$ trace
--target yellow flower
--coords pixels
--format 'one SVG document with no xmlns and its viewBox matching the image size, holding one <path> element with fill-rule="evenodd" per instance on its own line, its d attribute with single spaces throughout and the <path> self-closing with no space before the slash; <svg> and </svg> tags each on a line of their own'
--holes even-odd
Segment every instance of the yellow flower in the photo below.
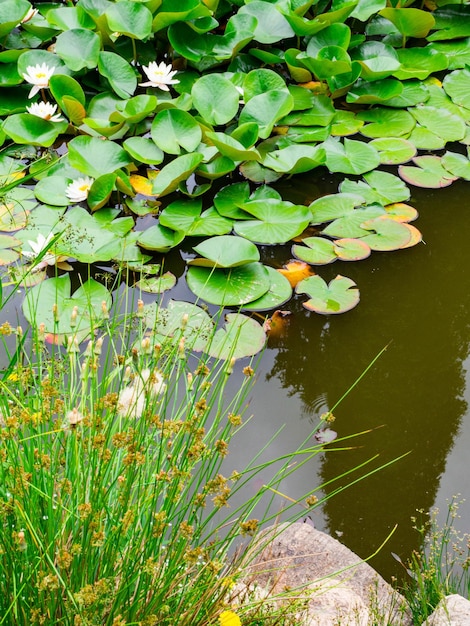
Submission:
<svg viewBox="0 0 470 626">
<path fill-rule="evenodd" d="M 232 611 L 223 611 L 219 616 L 219 620 L 220 626 L 241 626 L 241 621 L 237 614 Z"/>
</svg>

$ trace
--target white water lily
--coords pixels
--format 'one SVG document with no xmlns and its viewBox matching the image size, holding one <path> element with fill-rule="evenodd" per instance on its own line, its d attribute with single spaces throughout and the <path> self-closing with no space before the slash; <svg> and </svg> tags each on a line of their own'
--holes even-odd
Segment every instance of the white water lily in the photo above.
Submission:
<svg viewBox="0 0 470 626">
<path fill-rule="evenodd" d="M 150 86 L 159 88 L 166 91 L 170 91 L 168 85 L 176 84 L 181 81 L 172 78 L 176 74 L 176 70 L 172 70 L 172 65 L 168 65 L 163 62 L 159 64 L 155 62 L 150 62 L 148 66 L 141 66 L 149 80 L 138 85 L 144 87 Z"/>
<path fill-rule="evenodd" d="M 26 107 L 26 110 L 31 114 L 46 120 L 54 122 L 59 122 L 65 119 L 59 114 L 55 114 L 58 105 L 54 104 L 54 105 L 48 102 L 40 102 L 38 103 L 34 103 Z"/>
<path fill-rule="evenodd" d="M 119 416 L 123 417 L 127 416 L 136 419 L 141 417 L 146 406 L 149 402 L 157 396 L 163 394 L 166 388 L 166 385 L 163 380 L 163 376 L 157 371 L 151 371 L 145 368 L 134 380 L 132 384 L 127 386 L 120 391 L 117 407 L 117 412 Z"/>
<path fill-rule="evenodd" d="M 22 255 L 30 260 L 34 260 L 46 249 L 54 237 L 53 233 L 49 233 L 47 237 L 40 233 L 38 236 L 36 241 L 28 240 L 31 251 L 23 250 Z M 49 265 L 55 265 L 58 258 L 54 253 L 46 252 L 39 263 L 35 266 L 34 270 L 37 271 Z"/>
<path fill-rule="evenodd" d="M 90 188 L 95 180 L 90 177 L 85 177 L 83 178 L 78 178 L 68 185 L 66 189 L 65 194 L 69 199 L 73 203 L 78 203 L 83 201 L 87 199 Z"/>
<path fill-rule="evenodd" d="M 55 70 L 55 67 L 50 67 L 45 63 L 32 66 L 28 66 L 26 72 L 23 76 L 25 80 L 33 85 L 28 97 L 31 98 L 38 93 L 41 89 L 49 87 L 49 81 Z"/>
</svg>

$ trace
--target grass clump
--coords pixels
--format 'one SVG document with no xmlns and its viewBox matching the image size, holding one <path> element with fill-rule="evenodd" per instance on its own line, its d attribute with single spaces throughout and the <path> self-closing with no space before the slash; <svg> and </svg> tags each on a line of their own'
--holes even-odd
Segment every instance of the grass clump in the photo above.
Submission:
<svg viewBox="0 0 470 626">
<path fill-rule="evenodd" d="M 407 571 L 411 581 L 404 585 L 404 593 L 410 607 L 413 617 L 413 623 L 421 624 L 431 615 L 439 603 L 446 595 L 459 594 L 466 598 L 470 598 L 470 535 L 458 531 L 453 524 L 458 516 L 459 501 L 454 497 L 449 503 L 445 521 L 441 526 L 438 521 L 439 510 L 435 509 L 429 515 L 425 515 L 423 511 L 418 511 L 418 515 L 412 518 L 414 527 L 421 537 L 422 547 L 421 551 L 414 551 L 407 565 Z"/>
<path fill-rule="evenodd" d="M 69 624 L 75 626 L 139 626 L 206 625 L 218 623 L 220 614 L 230 608 L 227 594 L 242 574 L 243 562 L 234 549 L 277 515 L 274 494 L 282 477 L 292 472 L 296 459 L 301 466 L 321 450 L 319 443 L 274 462 L 272 476 L 256 494 L 234 505 L 231 498 L 272 463 L 253 461 L 245 469 L 230 468 L 226 458 L 233 438 L 242 426 L 254 369 L 246 366 L 240 384 L 229 383 L 235 362 L 193 356 L 183 338 L 185 319 L 171 341 L 161 343 L 145 335 L 141 301 L 134 312 L 121 321 L 106 312 L 87 344 L 70 337 L 64 348 L 46 342 L 54 339 L 39 326 L 27 332 L 2 325 L 4 347 L 11 361 L 2 374 L 0 417 L 0 625 Z M 248 623 L 288 624 L 285 608 L 266 614 L 247 606 Z M 306 513 L 304 509 L 292 502 L 293 519 Z M 268 494 L 259 520 L 260 500 Z"/>
</svg>

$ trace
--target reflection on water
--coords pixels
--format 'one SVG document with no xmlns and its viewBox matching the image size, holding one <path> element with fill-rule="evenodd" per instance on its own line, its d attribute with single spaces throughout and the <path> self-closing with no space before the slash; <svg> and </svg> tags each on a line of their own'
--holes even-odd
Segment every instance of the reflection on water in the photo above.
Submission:
<svg viewBox="0 0 470 626">
<path fill-rule="evenodd" d="M 421 214 L 417 225 L 423 233 L 426 243 L 409 250 L 378 254 L 358 264 L 337 263 L 318 270 L 328 280 L 341 272 L 357 282 L 361 292 L 361 305 L 345 315 L 326 318 L 305 312 L 299 301 L 291 304 L 292 316 L 287 340 L 278 349 L 266 378 L 281 382 L 284 393 L 301 402 L 301 412 L 289 411 L 289 429 L 306 428 L 302 424 L 334 405 L 380 350 L 390 343 L 386 352 L 338 408 L 335 429 L 343 436 L 368 429 L 375 429 L 355 443 L 361 446 L 350 452 L 326 454 L 318 470 L 318 482 L 325 483 L 366 459 L 379 453 L 375 466 L 410 451 L 408 456 L 331 499 L 324 505 L 324 527 L 333 534 L 337 532 L 348 546 L 365 558 L 375 551 L 396 523 L 399 527 L 380 555 L 371 561 L 386 577 L 400 573 L 400 567 L 389 553 L 396 551 L 405 561 L 418 540 L 409 518 L 419 509 L 429 510 L 437 501 L 441 506 L 458 491 L 470 498 L 468 475 L 468 446 L 459 442 L 469 441 L 470 425 L 467 400 L 470 392 L 466 386 L 470 332 L 470 281 L 468 269 L 470 265 L 470 226 L 466 204 L 468 185 L 462 183 L 436 193 L 416 192 L 411 202 Z M 262 401 L 255 409 L 258 421 L 269 418 L 269 413 L 263 416 Z M 468 509 L 463 508 L 467 526 L 470 521 Z"/>
</svg>

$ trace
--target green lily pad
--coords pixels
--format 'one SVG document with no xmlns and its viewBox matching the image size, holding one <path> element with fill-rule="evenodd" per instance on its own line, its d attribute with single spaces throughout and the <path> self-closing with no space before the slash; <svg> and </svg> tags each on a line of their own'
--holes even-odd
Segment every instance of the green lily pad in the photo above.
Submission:
<svg viewBox="0 0 470 626">
<path fill-rule="evenodd" d="M 386 104 L 390 99 L 397 98 L 403 92 L 403 87 L 399 80 L 391 78 L 387 78 L 371 82 L 364 80 L 357 81 L 349 91 L 346 98 L 346 102 L 357 104 L 373 104 L 382 103 Z"/>
<path fill-rule="evenodd" d="M 314 96 L 313 106 L 305 110 L 295 110 L 279 120 L 279 125 L 300 126 L 328 126 L 332 121 L 335 116 L 336 112 L 331 100 L 329 97 L 322 95 Z"/>
<path fill-rule="evenodd" d="M 337 110 L 331 125 L 331 136 L 342 136 L 355 135 L 362 127 L 364 125 L 364 121 L 359 119 L 354 112 L 350 111 Z"/>
<path fill-rule="evenodd" d="M 352 193 L 339 193 L 337 194 L 331 194 L 318 198 L 312 202 L 309 206 L 311 213 L 311 220 L 312 224 L 322 224 L 343 217 L 361 205 L 365 204 L 365 199 L 361 195 Z"/>
<path fill-rule="evenodd" d="M 208 140 L 213 143 L 222 155 L 231 159 L 234 161 L 239 161 L 260 160 L 260 155 L 256 149 L 252 148 L 247 149 L 241 142 L 227 134 L 220 132 L 206 132 L 205 134 Z"/>
<path fill-rule="evenodd" d="M 253 301 L 243 305 L 243 309 L 253 311 L 266 311 L 276 309 L 278 308 L 288 301 L 292 296 L 292 288 L 287 278 L 270 266 L 265 266 L 268 272 L 270 280 L 270 286 L 268 291 L 259 298 Z"/>
<path fill-rule="evenodd" d="M 382 164 L 389 165 L 396 165 L 408 162 L 410 160 L 416 155 L 417 151 L 416 147 L 412 142 L 402 138 L 394 137 L 388 137 L 384 138 L 378 138 L 371 141 L 370 143 L 378 152 Z"/>
<path fill-rule="evenodd" d="M 202 135 L 201 128 L 192 115 L 179 109 L 165 109 L 157 114 L 152 122 L 151 131 L 152 138 L 156 145 L 165 153 L 179 155 L 182 148 L 187 152 L 193 152 L 198 146 L 201 141 Z"/>
<path fill-rule="evenodd" d="M 196 153 L 187 154 L 177 157 L 163 167 L 153 181 L 153 186 L 152 191 L 154 195 L 159 196 L 166 195 L 176 190 L 181 182 L 187 180 L 192 173 L 196 170 L 204 158 L 202 154 L 195 152 Z"/>
<path fill-rule="evenodd" d="M 353 174 L 360 174 L 374 169 L 380 164 L 380 159 L 377 151 L 371 146 L 365 143 L 345 138 L 344 144 L 331 138 L 323 143 L 326 155 L 326 165 L 331 172 L 337 172 Z"/>
<path fill-rule="evenodd" d="M 175 275 L 170 272 L 166 272 L 158 277 L 146 277 L 142 278 L 134 284 L 134 287 L 142 291 L 155 294 L 164 292 L 164 291 L 172 289 L 176 284 L 177 280 Z"/>
<path fill-rule="evenodd" d="M 150 139 L 142 137 L 130 137 L 123 142 L 123 146 L 133 159 L 142 163 L 149 164 L 160 164 L 164 158 L 164 152 Z"/>
<path fill-rule="evenodd" d="M 451 174 L 460 178 L 470 181 L 470 162 L 469 158 L 461 154 L 448 151 L 442 156 L 441 162 L 442 166 Z"/>
<path fill-rule="evenodd" d="M 234 229 L 236 233 L 258 243 L 267 244 L 284 243 L 298 235 L 306 228 L 310 220 L 310 212 L 306 207 L 271 198 L 263 200 L 252 200 L 243 204 L 242 208 L 256 219 L 235 222 Z"/>
<path fill-rule="evenodd" d="M 104 174 L 115 172 L 116 170 L 129 164 L 130 160 L 127 154 L 119 145 L 112 141 L 99 139 L 95 137 L 83 136 L 79 136 L 72 139 L 68 144 L 68 159 L 71 165 L 79 171 L 91 177 L 96 178 Z"/>
<path fill-rule="evenodd" d="M 161 213 L 159 219 L 161 225 L 189 236 L 203 236 L 224 235 L 231 231 L 232 227 L 232 221 L 219 215 L 216 209 L 212 207 L 202 212 L 202 201 L 197 199 L 193 200 L 179 200 L 171 203 Z"/>
<path fill-rule="evenodd" d="M 386 206 L 385 209 L 389 217 L 397 221 L 406 223 L 417 219 L 418 215 L 418 211 L 413 207 L 409 205 L 404 203 L 399 202 L 397 203 L 393 203 Z"/>
<path fill-rule="evenodd" d="M 470 37 L 456 41 L 446 42 L 437 42 L 428 44 L 427 48 L 443 54 L 448 60 L 448 70 L 463 69 L 468 65 L 470 65 Z"/>
<path fill-rule="evenodd" d="M 420 105 L 410 109 L 410 113 L 415 117 L 419 124 L 447 142 L 452 141 L 458 141 L 464 137 L 465 133 L 465 123 L 463 119 L 444 109 L 440 109 L 430 106 Z"/>
<path fill-rule="evenodd" d="M 137 86 L 137 78 L 136 73 L 130 64 L 122 57 L 114 52 L 104 51 L 100 51 L 98 59 L 98 67 L 100 74 L 106 78 L 114 92 L 121 98 L 127 98 L 133 95 Z"/>
<path fill-rule="evenodd" d="M 239 359 L 257 354 L 264 347 L 266 340 L 266 335 L 261 325 L 255 320 L 240 313 L 230 313 L 225 316 L 225 328 L 221 328 L 216 331 L 213 338 L 204 349 L 205 352 L 214 358 L 227 360 L 232 359 Z"/>
<path fill-rule="evenodd" d="M 305 279 L 298 283 L 296 289 L 296 293 L 301 294 L 306 294 L 311 298 L 306 302 L 302 303 L 305 308 L 320 314 L 339 314 L 350 310 L 358 304 L 360 299 L 359 292 L 355 283 L 350 279 L 338 274 L 328 285 L 320 276 L 316 275 Z"/>
<path fill-rule="evenodd" d="M 259 136 L 265 140 L 270 135 L 275 124 L 292 110 L 294 104 L 294 100 L 287 88 L 284 90 L 272 90 L 254 97 L 246 103 L 240 114 L 239 120 L 239 124 L 253 122 L 259 126 Z"/>
<path fill-rule="evenodd" d="M 390 251 L 399 249 L 407 245 L 411 238 L 411 234 L 406 224 L 393 220 L 386 216 L 369 220 L 363 224 L 363 228 L 367 230 L 373 230 L 373 233 L 362 238 L 362 240 L 369 245 L 372 250 L 381 251 Z"/>
<path fill-rule="evenodd" d="M 409 37 L 422 38 L 426 37 L 435 24 L 435 20 L 431 13 L 420 9 L 410 8 L 384 8 L 377 13 L 390 21 L 404 37 Z"/>
<path fill-rule="evenodd" d="M 144 4 L 132 2 L 130 3 L 120 2 L 113 4 L 109 4 L 105 13 L 110 30 L 114 31 L 138 40 L 144 40 L 152 34 L 152 13 Z"/>
<path fill-rule="evenodd" d="M 167 228 L 161 224 L 157 224 L 152 226 L 139 234 L 137 241 L 138 244 L 147 250 L 150 250 L 156 252 L 165 253 L 182 242 L 185 236 L 184 232 Z"/>
<path fill-rule="evenodd" d="M 9 201 L 9 199 L 3 199 L 0 203 L 0 231 L 12 232 L 24 227 L 27 223 L 29 211 L 19 204 Z"/>
<path fill-rule="evenodd" d="M 259 250 L 252 242 L 240 237 L 226 235 L 224 236 L 218 236 L 207 239 L 197 246 L 193 247 L 194 251 L 204 258 L 196 258 L 188 261 L 188 265 L 217 268 L 226 268 L 235 267 L 246 264 L 259 261 L 260 257 Z"/>
<path fill-rule="evenodd" d="M 470 96 L 469 92 L 470 84 L 470 70 L 466 69 L 453 71 L 444 78 L 443 87 L 445 91 L 455 104 L 470 109 Z"/>
<path fill-rule="evenodd" d="M 448 65 L 448 61 L 446 56 L 428 47 L 420 48 L 405 48 L 397 50 L 398 58 L 402 66 L 392 74 L 400 80 L 406 80 L 412 78 L 416 78 L 422 80 L 426 79 L 431 74 L 446 69 Z"/>
<path fill-rule="evenodd" d="M 361 77 L 369 81 L 379 80 L 391 75 L 394 72 L 400 68 L 400 62 L 397 53 L 393 47 L 378 41 L 369 41 L 357 47 L 352 50 L 351 57 L 362 65 Z"/>
<path fill-rule="evenodd" d="M 413 80 L 409 80 L 402 83 L 402 92 L 398 96 L 388 99 L 384 102 L 384 106 L 397 108 L 401 109 L 421 104 L 427 101 L 429 97 L 427 86 L 420 81 Z"/>
<path fill-rule="evenodd" d="M 377 170 L 364 175 L 364 181 L 352 181 L 346 178 L 340 185 L 340 191 L 343 193 L 361 195 L 367 204 L 378 203 L 384 205 L 396 202 L 401 202 L 409 199 L 410 195 L 410 191 L 400 178 L 390 173 Z"/>
<path fill-rule="evenodd" d="M 249 15 L 255 18 L 257 23 L 253 33 L 255 41 L 265 44 L 271 44 L 279 41 L 283 39 L 292 37 L 295 33 L 289 23 L 279 10 L 273 5 L 259 0 L 255 0 L 240 8 L 238 14 L 241 15 Z"/>
<path fill-rule="evenodd" d="M 213 125 L 225 124 L 234 118 L 238 111 L 239 107 L 240 94 L 230 80 L 218 74 L 208 74 L 203 76 L 194 83 L 191 93 L 194 106 L 206 123 Z"/>
<path fill-rule="evenodd" d="M 295 244 L 292 248 L 292 252 L 295 257 L 312 265 L 325 265 L 334 262 L 337 258 L 333 241 L 322 237 L 316 236 L 303 239 L 302 243 L 303 245 Z"/>
<path fill-rule="evenodd" d="M 400 110 L 392 110 L 381 107 L 379 107 L 366 111 L 358 112 L 357 117 L 367 123 L 360 129 L 360 133 L 365 136 L 371 138 L 377 138 L 398 137 L 409 134 L 412 130 L 416 123 L 412 115 L 406 111 Z"/>
<path fill-rule="evenodd" d="M 276 181 L 283 175 L 274 171 L 261 165 L 261 164 L 254 161 L 247 161 L 249 162 L 242 163 L 239 168 L 241 174 L 250 181 L 257 183 L 268 184 Z"/>
<path fill-rule="evenodd" d="M 285 148 L 267 153 L 262 162 L 264 166 L 274 170 L 274 171 L 292 174 L 301 173 L 311 170 L 325 163 L 325 151 L 322 146 L 302 145 L 292 145 Z"/>
<path fill-rule="evenodd" d="M 182 301 L 169 300 L 167 307 L 163 307 L 158 303 L 154 303 L 144 306 L 144 319 L 147 327 L 158 337 L 160 336 L 168 338 L 172 341 L 185 337 L 185 346 L 196 351 L 202 351 L 213 333 L 214 324 L 206 311 L 197 305 Z"/>
<path fill-rule="evenodd" d="M 209 303 L 221 306 L 240 306 L 258 299 L 270 289 L 270 280 L 268 270 L 260 263 L 251 263 L 239 267 L 224 269 L 215 269 L 199 267 L 189 267 L 187 275 L 187 284 L 196 296 Z"/>
<path fill-rule="evenodd" d="M 214 204 L 219 214 L 224 217 L 231 219 L 250 219 L 250 214 L 247 213 L 240 208 L 243 204 L 249 200 L 250 194 L 249 184 L 245 182 L 243 183 L 235 183 L 224 187 L 218 191 L 214 198 Z"/>
<path fill-rule="evenodd" d="M 55 52 L 64 62 L 71 71 L 77 72 L 85 68 L 92 69 L 96 67 L 98 63 L 99 54 L 101 43 L 99 35 L 91 30 L 80 28 L 75 28 L 65 31 L 58 35 L 55 46 Z"/>
<path fill-rule="evenodd" d="M 453 175 L 444 168 L 440 157 L 428 155 L 414 157 L 413 161 L 417 166 L 399 166 L 399 175 L 405 181 L 415 186 L 429 188 L 439 188 L 451 185 L 459 177 Z"/>
<path fill-rule="evenodd" d="M 76 335 L 82 338 L 95 330 L 102 322 L 102 303 L 104 302 L 108 311 L 111 305 L 112 299 L 107 288 L 94 280 L 90 278 L 72 294 L 69 273 L 62 276 L 51 278 L 26 291 L 25 299 L 22 306 L 23 312 L 27 320 L 34 328 L 38 328 L 40 324 L 44 324 L 45 331 L 57 335 Z M 74 324 L 72 313 L 76 306 L 78 310 Z"/>
<path fill-rule="evenodd" d="M 28 113 L 20 113 L 15 115 L 10 115 L 4 122 L 2 128 L 5 134 L 18 144 L 23 144 L 49 147 L 54 143 L 61 133 L 65 132 L 68 126 L 68 121 L 53 122 Z"/>
</svg>

